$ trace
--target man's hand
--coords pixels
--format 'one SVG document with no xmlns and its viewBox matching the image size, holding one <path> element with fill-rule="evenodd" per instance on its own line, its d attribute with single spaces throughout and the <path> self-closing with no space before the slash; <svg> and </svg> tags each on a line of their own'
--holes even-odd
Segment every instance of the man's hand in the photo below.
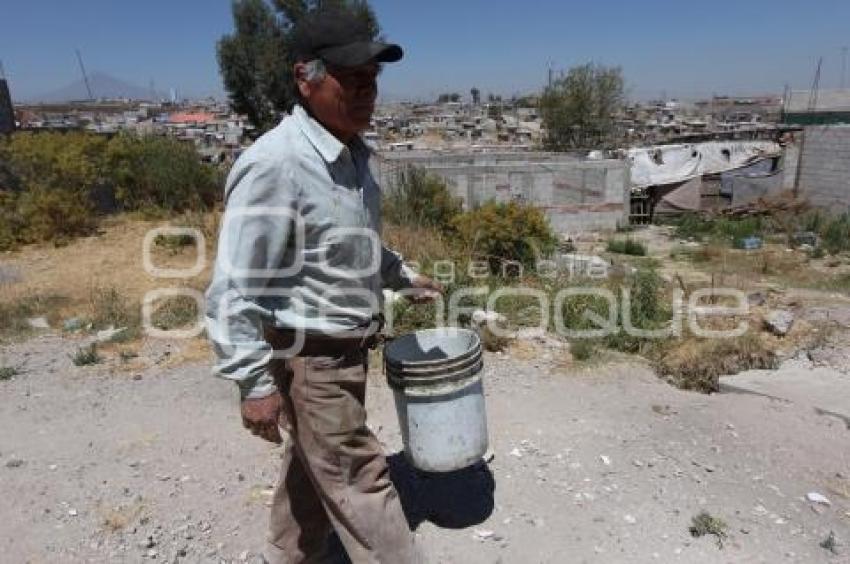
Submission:
<svg viewBox="0 0 850 564">
<path fill-rule="evenodd" d="M 411 287 L 417 291 L 406 297 L 413 303 L 426 303 L 434 301 L 440 295 L 444 293 L 444 288 L 440 283 L 426 276 L 419 274 L 411 281 Z"/>
<path fill-rule="evenodd" d="M 278 426 L 282 408 L 282 399 L 280 394 L 276 392 L 264 398 L 242 400 L 241 411 L 243 425 L 255 435 L 273 443 L 280 444 L 282 440 Z"/>
</svg>

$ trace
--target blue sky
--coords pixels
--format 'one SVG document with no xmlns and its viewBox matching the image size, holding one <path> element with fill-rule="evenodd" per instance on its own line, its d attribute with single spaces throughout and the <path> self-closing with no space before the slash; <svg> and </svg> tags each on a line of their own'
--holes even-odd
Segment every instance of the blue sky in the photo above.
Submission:
<svg viewBox="0 0 850 564">
<path fill-rule="evenodd" d="M 841 47 L 850 45 L 850 3 L 846 0 L 715 0 L 708 2 L 661 0 L 554 1 L 447 0 L 372 0 L 386 36 L 406 47 L 406 60 L 385 70 L 381 90 L 387 98 L 403 97 L 429 99 L 446 90 L 468 94 L 470 88 L 507 95 L 535 90 L 544 84 L 549 63 L 559 70 L 588 61 L 623 66 L 630 94 L 638 99 L 666 95 L 687 98 L 718 93 L 745 94 L 780 93 L 787 82 L 794 88 L 810 88 L 818 56 L 825 57 L 821 87 L 838 87 L 841 71 Z M 73 49 L 80 48 L 89 72 L 101 71 L 146 88 L 152 79 L 160 92 L 175 87 L 181 95 L 223 95 L 215 58 L 215 40 L 232 29 L 229 0 L 147 0 L 139 3 L 122 0 L 8 0 L 0 11 L 0 55 L 16 99 L 26 99 L 64 86 L 80 78 Z"/>
</svg>

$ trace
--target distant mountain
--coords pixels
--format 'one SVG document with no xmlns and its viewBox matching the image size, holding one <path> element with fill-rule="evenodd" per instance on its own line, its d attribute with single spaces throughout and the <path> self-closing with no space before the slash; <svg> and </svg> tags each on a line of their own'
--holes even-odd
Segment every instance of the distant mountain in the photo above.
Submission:
<svg viewBox="0 0 850 564">
<path fill-rule="evenodd" d="M 97 99 L 110 98 L 126 98 L 136 100 L 150 100 L 152 96 L 151 89 L 142 87 L 126 82 L 104 73 L 96 72 L 88 76 L 93 97 Z M 82 79 L 62 88 L 33 98 L 32 102 L 55 103 L 84 100 L 89 98 L 85 83 Z M 154 92 L 153 97 L 161 99 L 166 97 L 162 92 Z"/>
</svg>

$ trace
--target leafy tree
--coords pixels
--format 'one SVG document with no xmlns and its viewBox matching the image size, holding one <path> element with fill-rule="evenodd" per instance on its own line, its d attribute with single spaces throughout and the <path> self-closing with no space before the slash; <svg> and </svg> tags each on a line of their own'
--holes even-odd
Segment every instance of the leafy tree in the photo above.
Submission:
<svg viewBox="0 0 850 564">
<path fill-rule="evenodd" d="M 615 131 L 614 117 L 624 104 L 624 82 L 621 67 L 607 67 L 591 63 L 570 69 L 567 75 L 555 81 L 551 87 L 547 87 L 541 98 L 540 109 L 546 131 L 545 145 L 547 149 L 560 151 L 578 148 L 592 148 L 604 146 L 613 142 Z"/>
<path fill-rule="evenodd" d="M 277 124 L 280 113 L 290 110 L 296 99 L 295 84 L 291 72 L 293 61 L 290 47 L 292 27 L 308 13 L 322 7 L 349 9 L 368 22 L 373 38 L 378 36 L 379 28 L 375 15 L 366 0 L 233 0 L 232 9 L 235 29 L 233 33 L 223 36 L 217 44 L 217 55 L 220 71 L 234 111 L 246 115 L 251 123 L 262 133 Z"/>
</svg>

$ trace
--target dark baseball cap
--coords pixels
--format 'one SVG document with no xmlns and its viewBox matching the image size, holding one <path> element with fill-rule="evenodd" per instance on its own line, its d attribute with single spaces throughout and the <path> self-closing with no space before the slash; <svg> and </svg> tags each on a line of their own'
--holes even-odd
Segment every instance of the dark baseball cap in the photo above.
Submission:
<svg viewBox="0 0 850 564">
<path fill-rule="evenodd" d="M 294 28 L 292 46 L 295 60 L 301 62 L 316 59 L 320 59 L 330 64 L 343 67 L 356 67 L 370 62 L 389 63 L 399 61 L 403 56 L 403 50 L 399 45 L 374 41 L 367 21 L 351 10 L 332 8 L 325 8 L 313 11 L 304 16 Z"/>
</svg>

